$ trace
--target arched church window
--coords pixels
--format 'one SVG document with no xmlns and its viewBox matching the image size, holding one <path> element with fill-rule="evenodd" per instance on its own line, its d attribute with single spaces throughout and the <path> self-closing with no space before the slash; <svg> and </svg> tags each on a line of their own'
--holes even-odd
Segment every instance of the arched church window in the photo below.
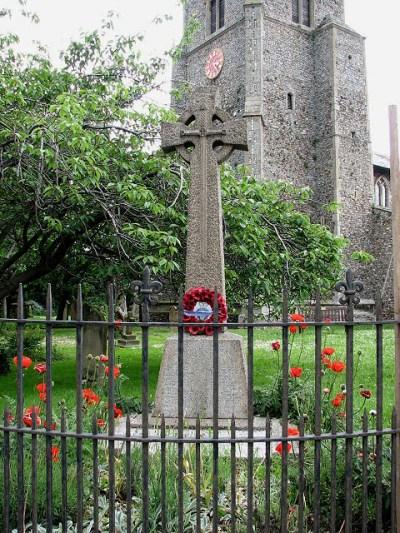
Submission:
<svg viewBox="0 0 400 533">
<path fill-rule="evenodd" d="M 225 24 L 225 0 L 210 0 L 209 8 L 210 10 L 210 24 L 211 34 L 222 28 Z"/>
<path fill-rule="evenodd" d="M 381 207 L 390 208 L 391 204 L 391 198 L 390 185 L 388 179 L 384 176 L 380 176 L 375 183 L 375 202 L 376 206 Z"/>
<path fill-rule="evenodd" d="M 303 10 L 302 17 L 302 24 L 306 26 L 310 26 L 311 24 L 311 15 L 310 11 L 311 7 L 311 3 L 310 0 L 302 0 L 302 12 Z"/>
<path fill-rule="evenodd" d="M 225 0 L 219 0 L 219 28 L 222 28 L 225 24 Z"/>
<path fill-rule="evenodd" d="M 297 0 L 292 0 L 292 18 L 293 22 L 298 23 L 299 23 L 299 1 Z"/>
</svg>

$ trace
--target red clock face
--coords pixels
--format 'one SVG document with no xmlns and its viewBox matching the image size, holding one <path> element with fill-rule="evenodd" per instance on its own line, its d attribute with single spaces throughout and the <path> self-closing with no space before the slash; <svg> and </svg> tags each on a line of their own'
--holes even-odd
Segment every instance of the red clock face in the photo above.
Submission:
<svg viewBox="0 0 400 533">
<path fill-rule="evenodd" d="M 212 51 L 209 56 L 206 63 L 205 69 L 205 73 L 208 79 L 214 79 L 218 77 L 222 69 L 224 61 L 224 55 L 222 49 L 218 48 Z"/>
</svg>

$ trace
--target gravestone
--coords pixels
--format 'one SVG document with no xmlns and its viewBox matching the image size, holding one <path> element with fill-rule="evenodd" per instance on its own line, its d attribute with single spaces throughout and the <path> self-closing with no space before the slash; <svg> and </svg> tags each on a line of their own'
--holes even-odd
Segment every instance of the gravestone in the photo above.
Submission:
<svg viewBox="0 0 400 533">
<path fill-rule="evenodd" d="M 139 345 L 140 343 L 135 334 L 133 334 L 132 326 L 128 325 L 124 325 L 116 344 L 120 347 L 131 347 Z M 125 293 L 120 299 L 119 303 L 116 310 L 118 317 L 124 322 L 132 320 L 128 308 Z"/>
<path fill-rule="evenodd" d="M 163 123 L 162 128 L 162 147 L 167 152 L 175 150 L 190 164 L 191 176 L 188 211 L 188 227 L 185 282 L 186 290 L 196 287 L 217 288 L 218 292 L 225 296 L 224 254 L 221 190 L 218 166 L 229 157 L 234 149 L 247 150 L 247 126 L 243 119 L 233 119 L 216 105 L 217 94 L 214 88 L 203 88 L 194 91 L 189 107 L 177 123 Z M 213 341 L 212 337 L 193 337 L 185 334 L 183 347 L 184 403 L 184 417 L 194 418 L 198 415 L 203 418 L 212 418 L 213 414 Z M 219 418 L 228 419 L 233 415 L 239 418 L 247 418 L 247 366 L 241 337 L 230 333 L 220 333 L 219 338 Z M 176 419 L 178 411 L 178 363 L 177 359 L 178 343 L 176 335 L 167 340 L 157 386 L 154 414 Z"/>
<path fill-rule="evenodd" d="M 96 359 L 88 359 L 89 355 L 96 357 L 107 353 L 107 327 L 101 325 L 85 324 L 82 329 L 83 374 L 90 380 L 94 379 L 96 373 L 96 379 L 102 378 L 102 365 L 96 365 Z M 104 321 L 104 316 L 96 310 L 84 307 L 84 313 L 83 317 L 85 321 Z"/>
</svg>

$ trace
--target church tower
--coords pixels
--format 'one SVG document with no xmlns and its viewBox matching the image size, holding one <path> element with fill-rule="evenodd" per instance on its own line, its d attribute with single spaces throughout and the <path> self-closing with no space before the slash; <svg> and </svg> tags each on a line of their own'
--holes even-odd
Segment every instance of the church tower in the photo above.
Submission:
<svg viewBox="0 0 400 533">
<path fill-rule="evenodd" d="M 296 185 L 309 187 L 314 191 L 310 211 L 314 220 L 325 224 L 351 241 L 349 253 L 360 250 L 371 251 L 370 232 L 372 221 L 373 183 L 369 128 L 364 38 L 345 24 L 344 0 L 185 0 L 185 23 L 195 16 L 200 27 L 182 58 L 175 66 L 173 76 L 174 86 L 186 81 L 189 87 L 213 85 L 219 87 L 222 107 L 235 116 L 247 117 L 250 150 L 245 159 L 259 179 L 288 181 Z M 338 212 L 329 215 L 323 207 L 333 202 L 338 205 Z M 358 276 L 368 284 L 367 273 L 358 267 Z"/>
</svg>

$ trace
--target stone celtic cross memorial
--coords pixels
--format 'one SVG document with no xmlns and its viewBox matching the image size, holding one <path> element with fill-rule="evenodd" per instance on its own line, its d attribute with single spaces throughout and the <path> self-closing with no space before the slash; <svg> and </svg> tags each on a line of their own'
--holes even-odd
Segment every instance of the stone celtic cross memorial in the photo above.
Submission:
<svg viewBox="0 0 400 533">
<path fill-rule="evenodd" d="M 247 150 L 247 126 L 243 119 L 233 119 L 216 105 L 217 94 L 215 89 L 203 88 L 193 92 L 189 107 L 177 123 L 164 123 L 162 127 L 162 147 L 167 152 L 175 150 L 190 164 L 191 175 L 188 212 L 188 227 L 185 284 L 187 290 L 195 287 L 216 288 L 225 297 L 224 252 L 221 192 L 219 173 L 219 165 L 227 159 L 234 149 Z M 205 336 L 193 337 L 185 334 L 183 348 L 183 377 L 184 417 L 191 418 L 200 417 L 204 419 L 212 418 L 213 362 L 212 338 Z M 247 368 L 241 337 L 227 332 L 219 334 L 219 418 L 228 420 L 233 414 L 237 418 L 247 418 Z M 178 344 L 177 335 L 167 339 L 157 387 L 154 414 L 176 419 L 178 411 Z"/>
<path fill-rule="evenodd" d="M 188 227 L 186 269 L 186 289 L 202 286 L 212 288 L 216 287 L 225 296 L 223 236 L 221 192 L 219 174 L 219 164 L 227 160 L 234 149 L 247 150 L 247 127 L 244 119 L 231 120 L 227 113 L 216 107 L 216 89 L 198 89 L 193 95 L 189 109 L 182 116 L 179 123 L 164 123 L 162 127 L 162 147 L 167 152 L 176 150 L 184 160 L 190 163 L 191 179 L 188 212 Z"/>
</svg>

